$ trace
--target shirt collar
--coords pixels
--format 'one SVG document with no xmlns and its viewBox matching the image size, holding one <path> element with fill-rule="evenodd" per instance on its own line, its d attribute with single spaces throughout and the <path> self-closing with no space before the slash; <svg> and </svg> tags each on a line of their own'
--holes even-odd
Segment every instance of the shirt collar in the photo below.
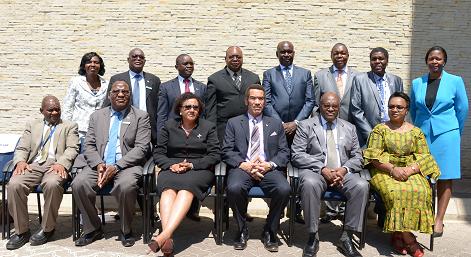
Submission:
<svg viewBox="0 0 471 257">
<path fill-rule="evenodd" d="M 142 71 L 139 73 L 135 73 L 134 71 L 130 70 L 129 71 L 130 77 L 133 78 L 138 74 L 141 75 L 142 79 L 144 76 L 143 75 L 143 71 Z"/>
<path fill-rule="evenodd" d="M 279 64 L 281 65 L 279 65 L 282 71 L 284 71 L 286 66 Z M 292 64 L 288 66 L 286 67 L 291 71 L 293 68 L 293 64 Z"/>
<path fill-rule="evenodd" d="M 235 73 L 239 76 L 241 75 L 241 70 L 240 70 L 237 72 L 236 72 L 233 71 L 226 66 L 226 69 L 227 71 L 230 75 L 232 78 L 234 76 L 234 72 Z"/>
<path fill-rule="evenodd" d="M 183 84 L 184 82 L 184 78 L 181 76 L 179 75 L 177 76 L 180 84 Z M 187 79 L 189 79 L 191 85 L 192 81 L 192 77 L 191 76 Z"/>
<path fill-rule="evenodd" d="M 110 117 L 112 117 L 116 113 L 119 111 L 115 111 L 110 105 Z M 118 113 L 121 113 L 121 117 L 125 117 L 124 116 L 126 112 L 129 108 L 127 108 L 123 110 Z"/>
<path fill-rule="evenodd" d="M 347 73 L 348 71 L 348 66 L 346 66 L 342 69 L 344 73 Z M 334 72 L 338 72 L 339 69 L 334 65 L 332 65 Z"/>
<path fill-rule="evenodd" d="M 262 119 L 263 114 L 260 115 L 256 117 L 253 117 L 250 113 L 246 113 L 248 114 L 249 121 L 253 120 L 254 118 L 257 122 L 257 123 L 261 121 Z"/>
<path fill-rule="evenodd" d="M 321 124 L 325 130 L 327 127 L 327 125 L 328 121 L 324 119 L 325 118 L 321 115 L 319 115 L 320 117 Z M 337 122 L 337 118 L 331 123 L 333 124 L 332 129 L 336 128 Z"/>
<path fill-rule="evenodd" d="M 375 79 L 375 81 L 377 81 L 381 78 L 386 82 L 387 82 L 387 78 L 386 73 L 383 75 L 383 77 L 378 76 L 376 73 L 373 73 L 373 75 Z"/>
</svg>

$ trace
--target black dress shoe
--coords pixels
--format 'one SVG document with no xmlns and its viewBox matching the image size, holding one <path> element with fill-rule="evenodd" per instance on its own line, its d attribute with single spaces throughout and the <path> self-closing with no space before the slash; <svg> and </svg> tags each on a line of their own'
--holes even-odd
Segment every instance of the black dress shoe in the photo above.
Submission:
<svg viewBox="0 0 471 257">
<path fill-rule="evenodd" d="M 337 216 L 336 215 L 332 215 L 326 214 L 325 216 L 320 219 L 320 222 L 325 224 L 337 219 Z"/>
<path fill-rule="evenodd" d="M 126 235 L 121 232 L 121 233 L 118 239 L 119 239 L 124 247 L 130 247 L 134 245 L 135 243 L 135 239 L 132 234 L 132 232 L 131 232 L 127 234 Z"/>
<path fill-rule="evenodd" d="M 318 239 L 314 239 L 312 244 L 308 242 L 304 248 L 303 251 L 303 257 L 316 257 L 319 249 L 319 241 Z"/>
<path fill-rule="evenodd" d="M 339 249 L 345 256 L 350 257 L 362 257 L 362 256 L 356 249 L 353 244 L 352 240 L 350 238 L 347 240 L 340 240 L 337 245 L 337 246 Z"/>
<path fill-rule="evenodd" d="M 249 236 L 248 231 L 249 230 L 245 229 L 241 231 L 238 237 L 236 237 L 234 244 L 234 249 L 237 250 L 243 250 L 247 247 L 247 243 Z"/>
<path fill-rule="evenodd" d="M 103 238 L 103 232 L 101 228 L 98 229 L 88 234 L 83 234 L 80 238 L 75 241 L 75 246 L 79 246 L 79 247 L 88 245 L 96 240 Z"/>
<path fill-rule="evenodd" d="M 40 230 L 31 236 L 30 241 L 30 245 L 32 246 L 36 246 L 44 244 L 51 238 L 55 231 L 56 230 L 54 230 L 47 232 L 46 232 L 42 229 Z"/>
<path fill-rule="evenodd" d="M 278 241 L 275 235 L 265 230 L 262 234 L 262 241 L 266 250 L 267 250 L 270 252 L 278 252 Z"/>
<path fill-rule="evenodd" d="M 18 235 L 16 234 L 15 234 L 10 238 L 6 245 L 6 249 L 9 250 L 13 250 L 17 249 L 21 247 L 28 242 L 31 235 L 30 231 L 28 231 Z"/>
</svg>

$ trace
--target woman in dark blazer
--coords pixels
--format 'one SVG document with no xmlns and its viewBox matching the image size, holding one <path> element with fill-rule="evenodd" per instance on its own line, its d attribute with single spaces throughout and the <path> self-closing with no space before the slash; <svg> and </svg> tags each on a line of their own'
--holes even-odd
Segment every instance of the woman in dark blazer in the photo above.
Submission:
<svg viewBox="0 0 471 257">
<path fill-rule="evenodd" d="M 174 110 L 179 118 L 167 121 L 162 130 L 153 154 L 155 163 L 161 168 L 158 178 L 157 187 L 160 194 L 160 214 L 162 225 L 162 231 L 149 245 L 152 251 L 157 252 L 160 248 L 165 256 L 171 256 L 173 252 L 173 234 L 187 213 L 194 197 L 201 201 L 205 198 L 208 187 L 213 183 L 214 177 L 213 167 L 220 161 L 220 149 L 215 124 L 198 117 L 204 109 L 202 101 L 192 93 L 183 93 L 176 101 Z"/>
<path fill-rule="evenodd" d="M 452 184 L 452 179 L 461 179 L 460 164 L 460 139 L 468 111 L 468 100 L 463 79 L 458 76 L 447 73 L 444 69 L 447 59 L 447 53 L 441 46 L 434 46 L 428 50 L 425 57 L 425 61 L 428 66 L 429 72 L 421 77 L 415 79 L 412 84 L 410 113 L 413 123 L 423 131 L 426 137 L 431 152 L 439 166 L 441 173 L 437 183 L 438 205 L 438 209 L 435 221 L 433 236 L 440 237 L 443 233 L 443 221 L 447 206 L 451 196 Z"/>
</svg>

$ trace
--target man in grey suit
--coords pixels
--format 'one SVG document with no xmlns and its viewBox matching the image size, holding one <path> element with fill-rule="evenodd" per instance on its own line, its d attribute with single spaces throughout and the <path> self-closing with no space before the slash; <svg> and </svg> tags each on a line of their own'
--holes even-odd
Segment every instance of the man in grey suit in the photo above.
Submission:
<svg viewBox="0 0 471 257">
<path fill-rule="evenodd" d="M 187 54 L 181 54 L 176 59 L 176 63 L 175 67 L 180 75 L 175 78 L 162 84 L 160 87 L 157 114 L 157 138 L 159 138 L 160 133 L 168 119 L 174 119 L 177 117 L 173 110 L 176 98 L 182 94 L 188 92 L 193 93 L 202 99 L 203 99 L 206 92 L 206 85 L 196 80 L 191 77 L 194 70 L 194 63 L 191 57 Z M 195 221 L 200 221 L 200 218 L 198 214 L 199 208 L 199 201 L 195 198 L 190 209 L 187 214 L 187 217 Z M 204 111 L 200 116 L 205 116 Z"/>
<path fill-rule="evenodd" d="M 249 190 L 255 185 L 260 186 L 264 192 L 273 199 L 270 203 L 270 208 L 262 236 L 265 249 L 271 252 L 278 252 L 278 246 L 277 233 L 281 214 L 288 201 L 290 191 L 290 187 L 284 175 L 289 156 L 289 151 L 283 129 L 280 121 L 262 114 L 265 103 L 264 89 L 261 85 L 255 84 L 249 86 L 246 92 L 246 98 L 245 102 L 248 107 L 247 113 L 230 119 L 227 124 L 223 148 L 223 159 L 227 164 L 228 168 L 227 189 L 227 195 L 228 201 L 238 225 L 239 230 L 234 243 L 234 249 L 241 250 L 246 248 L 249 236 L 246 221 L 246 216 L 248 200 L 247 195 Z"/>
<path fill-rule="evenodd" d="M 357 74 L 353 79 L 351 91 L 350 114 L 352 122 L 356 127 L 361 148 L 365 147 L 370 133 L 374 127 L 378 124 L 389 120 L 387 103 L 391 94 L 398 91 L 403 92 L 403 83 L 401 78 L 390 73 L 386 73 L 386 68 L 388 64 L 388 60 L 389 56 L 387 50 L 381 47 L 376 47 L 370 53 L 370 63 L 371 71 Z"/>
<path fill-rule="evenodd" d="M 63 185 L 67 180 L 69 171 L 75 158 L 78 154 L 79 146 L 78 125 L 74 122 L 60 120 L 61 110 L 59 100 L 54 96 L 49 95 L 43 98 L 40 110 L 44 119 L 37 119 L 27 123 L 26 128 L 16 147 L 13 159 L 14 170 L 7 187 L 8 203 L 10 214 L 14 219 L 15 233 L 5 245 L 8 250 L 18 249 L 29 241 L 33 245 L 41 245 L 47 242 L 55 231 L 56 221 L 64 190 Z M 44 199 L 44 214 L 40 229 L 30 238 L 29 222 L 27 202 L 29 193 L 39 184 L 42 188 Z"/>
<path fill-rule="evenodd" d="M 144 53 L 140 48 L 135 48 L 130 51 L 127 59 L 129 66 L 129 70 L 125 72 L 114 75 L 110 78 L 107 94 L 109 94 L 112 85 L 117 81 L 125 81 L 130 86 L 132 91 L 139 91 L 138 95 L 134 92 L 131 101 L 132 105 L 139 109 L 146 111 L 149 113 L 150 122 L 152 130 L 152 143 L 154 146 L 157 142 L 157 122 L 156 118 L 158 103 L 158 95 L 161 82 L 159 78 L 153 74 L 143 71 L 146 60 Z M 105 99 L 103 107 L 111 106 L 109 99 Z"/>
<path fill-rule="evenodd" d="M 335 92 L 340 98 L 340 107 L 339 118 L 350 121 L 349 117 L 350 95 L 353 78 L 357 72 L 347 65 L 349 57 L 348 48 L 342 43 L 336 43 L 331 50 L 331 59 L 333 64 L 331 67 L 320 70 L 314 76 L 314 90 L 316 103 L 320 103 L 320 97 L 326 92 Z M 341 219 L 341 217 L 344 213 L 344 207 L 343 203 L 335 201 L 325 201 L 326 209 L 326 215 L 321 220 L 321 222 L 326 223 L 338 218 Z M 313 111 L 313 116 L 317 115 L 317 110 Z"/>
<path fill-rule="evenodd" d="M 308 118 L 312 111 L 315 105 L 312 76 L 309 70 L 293 65 L 293 62 L 295 53 L 293 44 L 288 41 L 283 41 L 278 44 L 276 54 L 279 60 L 279 65 L 264 72 L 263 77 L 263 84 L 266 94 L 266 107 L 264 113 L 283 122 L 283 126 L 287 137 L 288 143 L 290 145 L 294 136 L 298 122 Z"/>
<path fill-rule="evenodd" d="M 217 125 L 217 131 L 219 142 L 222 144 L 224 137 L 225 129 L 228 119 L 243 114 L 247 112 L 247 108 L 244 102 L 245 96 L 245 92 L 248 86 L 252 84 L 260 84 L 259 76 L 249 70 L 242 68 L 243 62 L 243 56 L 242 49 L 237 46 L 231 46 L 226 51 L 225 59 L 226 65 L 222 70 L 216 72 L 208 77 L 207 89 L 205 99 L 206 109 L 205 111 L 207 119 L 213 122 Z"/>
<path fill-rule="evenodd" d="M 318 230 L 318 223 L 320 212 L 320 199 L 328 187 L 333 187 L 347 197 L 345 218 L 344 230 L 338 244 L 341 251 L 347 256 L 361 256 L 352 243 L 352 235 L 354 231 L 361 231 L 364 212 L 369 192 L 369 185 L 367 181 L 356 174 L 362 170 L 362 158 L 355 127 L 347 121 L 337 118 L 340 106 L 340 100 L 337 94 L 333 92 L 327 92 L 320 98 L 320 115 L 301 122 L 298 129 L 292 145 L 292 165 L 299 168 L 301 200 L 308 228 L 309 238 L 303 252 L 303 257 L 315 257 L 319 249 Z"/>
<path fill-rule="evenodd" d="M 83 235 L 75 242 L 75 246 L 85 246 L 103 237 L 103 232 L 95 205 L 97 191 L 109 183 L 114 183 L 111 192 L 119 204 L 118 210 L 121 224 L 121 234 L 119 238 L 124 247 L 133 246 L 135 240 L 132 234 L 131 227 L 137 195 L 138 185 L 147 156 L 150 150 L 151 131 L 148 113 L 130 105 L 131 91 L 126 81 L 116 81 L 112 86 L 108 96 L 112 106 L 95 111 L 90 118 L 89 128 L 84 143 L 85 148 L 84 155 L 88 165 L 73 179 L 72 187 L 73 197 L 82 215 L 83 227 Z"/>
<path fill-rule="evenodd" d="M 162 84 L 160 88 L 157 113 L 157 136 L 159 136 L 161 130 L 167 120 L 177 118 L 173 111 L 176 98 L 185 92 L 189 92 L 193 93 L 202 99 L 206 91 L 206 85 L 196 80 L 191 77 L 194 70 L 194 63 L 191 57 L 187 54 L 181 54 L 176 59 L 176 63 L 175 67 L 178 72 L 178 76 L 175 78 Z"/>
</svg>

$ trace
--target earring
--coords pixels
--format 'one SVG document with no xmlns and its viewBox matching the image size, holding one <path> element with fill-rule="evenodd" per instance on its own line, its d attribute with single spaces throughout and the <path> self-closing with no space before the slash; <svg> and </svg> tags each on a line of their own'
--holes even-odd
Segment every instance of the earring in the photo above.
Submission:
<svg viewBox="0 0 471 257">
<path fill-rule="evenodd" d="M 179 114 L 180 115 L 182 115 L 181 111 Z"/>
</svg>

